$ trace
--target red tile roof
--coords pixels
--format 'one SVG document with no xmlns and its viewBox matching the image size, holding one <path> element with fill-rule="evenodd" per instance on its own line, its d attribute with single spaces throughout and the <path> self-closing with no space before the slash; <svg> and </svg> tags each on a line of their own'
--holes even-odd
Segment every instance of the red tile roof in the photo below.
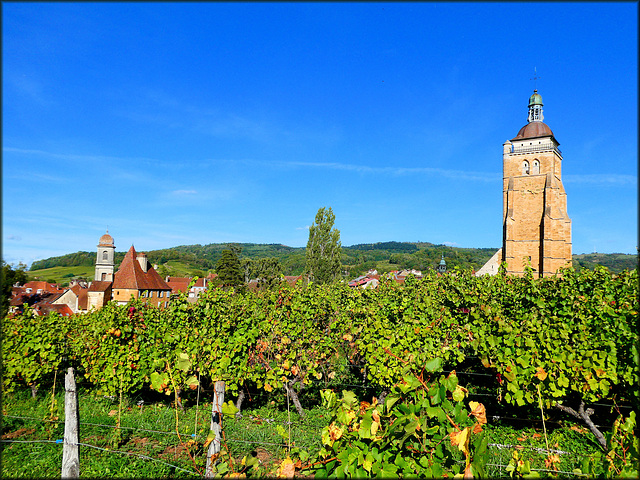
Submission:
<svg viewBox="0 0 640 480">
<path fill-rule="evenodd" d="M 24 284 L 24 288 L 31 288 L 33 292 L 37 292 L 37 290 L 42 290 L 42 292 L 61 293 L 65 291 L 56 284 L 52 284 L 45 281 L 30 281 Z"/>
<path fill-rule="evenodd" d="M 167 284 L 171 289 L 173 293 L 181 292 L 185 292 L 188 290 L 188 286 L 191 279 L 186 278 L 174 277 L 169 277 Z"/>
<path fill-rule="evenodd" d="M 87 291 L 96 292 L 103 292 L 107 291 L 112 284 L 112 282 L 108 281 L 92 281 L 90 286 Z"/>
<path fill-rule="evenodd" d="M 77 295 L 78 301 L 78 310 L 86 310 L 88 303 L 88 289 L 77 284 L 69 288 Z M 110 283 L 108 282 L 102 282 L 105 283 Z"/>
<path fill-rule="evenodd" d="M 289 285 L 294 286 L 299 280 L 303 279 L 303 275 L 298 275 L 300 276 L 284 276 L 285 279 Z"/>
<path fill-rule="evenodd" d="M 26 289 L 23 287 L 12 287 L 12 297 L 15 297 L 26 293 Z"/>
<path fill-rule="evenodd" d="M 114 276 L 113 289 L 157 290 L 171 290 L 171 287 L 165 283 L 156 271 L 150 266 L 146 273 L 142 269 L 137 259 L 137 253 L 132 245 L 124 258 L 119 269 Z"/>
<path fill-rule="evenodd" d="M 171 282 L 187 282 L 187 283 L 192 279 L 189 277 L 173 277 L 169 276 L 166 281 L 167 281 L 168 285 Z"/>
<path fill-rule="evenodd" d="M 10 301 L 10 305 L 13 306 L 20 306 L 24 304 L 22 303 L 27 303 L 27 299 L 28 295 L 24 294 L 26 295 L 17 295 L 13 297 Z"/>
<path fill-rule="evenodd" d="M 57 304 L 41 303 L 36 304 L 36 311 L 39 315 L 43 316 L 48 314 L 52 312 L 56 312 L 63 316 L 69 316 L 73 315 L 73 312 L 68 305 L 64 304 Z"/>
</svg>

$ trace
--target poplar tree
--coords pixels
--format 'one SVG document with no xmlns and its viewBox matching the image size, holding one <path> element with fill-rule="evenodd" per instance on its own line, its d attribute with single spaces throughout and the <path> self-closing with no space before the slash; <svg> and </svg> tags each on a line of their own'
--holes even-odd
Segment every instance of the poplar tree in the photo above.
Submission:
<svg viewBox="0 0 640 480">
<path fill-rule="evenodd" d="M 314 222 L 309 228 L 309 238 L 306 249 L 306 260 L 305 273 L 309 275 L 310 279 L 315 282 L 321 284 L 329 283 L 334 281 L 340 276 L 341 264 L 341 249 L 340 234 L 339 230 L 333 228 L 335 216 L 331 208 L 322 207 L 318 211 Z"/>
</svg>

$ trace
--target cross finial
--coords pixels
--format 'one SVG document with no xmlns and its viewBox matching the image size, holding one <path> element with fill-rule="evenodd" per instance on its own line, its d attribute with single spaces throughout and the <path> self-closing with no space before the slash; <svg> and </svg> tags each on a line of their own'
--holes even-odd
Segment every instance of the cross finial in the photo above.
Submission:
<svg viewBox="0 0 640 480">
<path fill-rule="evenodd" d="M 530 79 L 533 80 L 534 80 L 534 90 L 537 91 L 537 80 L 542 77 L 539 77 L 537 74 L 537 69 L 538 68 L 534 67 L 534 76 Z"/>
</svg>

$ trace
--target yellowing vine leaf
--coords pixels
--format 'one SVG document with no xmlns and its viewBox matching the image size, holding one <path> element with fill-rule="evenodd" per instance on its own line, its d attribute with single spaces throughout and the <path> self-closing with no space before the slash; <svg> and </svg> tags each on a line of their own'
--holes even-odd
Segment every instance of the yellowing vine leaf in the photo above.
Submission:
<svg viewBox="0 0 640 480">
<path fill-rule="evenodd" d="M 555 464 L 560 462 L 560 457 L 556 454 L 549 454 L 545 460 L 545 466 L 548 468 L 552 468 L 556 469 Z"/>
<path fill-rule="evenodd" d="M 543 367 L 538 367 L 536 374 L 534 376 L 538 378 L 540 381 L 544 381 L 547 377 L 548 374 L 547 373 L 544 369 Z"/>
<path fill-rule="evenodd" d="M 465 388 L 459 385 L 458 384 L 455 388 L 454 392 L 452 394 L 454 401 L 459 402 L 463 400 L 468 392 L 469 391 Z"/>
<path fill-rule="evenodd" d="M 287 456 L 282 462 L 277 472 L 277 476 L 280 478 L 293 478 L 295 474 L 295 466 L 292 460 Z"/>
<path fill-rule="evenodd" d="M 207 449 L 208 445 L 215 439 L 215 433 L 214 431 L 210 431 L 204 444 L 203 443 L 203 448 L 206 449 Z"/>
<path fill-rule="evenodd" d="M 468 444 L 470 427 L 467 427 L 461 431 L 455 431 L 450 434 L 450 438 L 452 446 L 455 446 L 467 456 L 469 455 Z"/>
<path fill-rule="evenodd" d="M 333 441 L 337 440 L 342 437 L 343 432 L 342 428 L 338 426 L 334 423 L 333 423 L 328 427 L 328 432 L 330 437 Z"/>
<path fill-rule="evenodd" d="M 475 416 L 480 424 L 487 424 L 486 413 L 486 409 L 484 405 L 478 402 L 470 401 L 469 406 L 471 409 L 470 415 Z"/>
</svg>

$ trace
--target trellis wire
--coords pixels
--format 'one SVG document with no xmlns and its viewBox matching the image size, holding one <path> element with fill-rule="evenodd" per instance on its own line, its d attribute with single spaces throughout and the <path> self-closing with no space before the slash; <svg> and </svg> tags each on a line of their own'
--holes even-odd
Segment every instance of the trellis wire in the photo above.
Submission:
<svg viewBox="0 0 640 480">
<path fill-rule="evenodd" d="M 154 461 L 190 474 L 197 475 L 197 473 L 169 463 L 159 459 L 140 454 L 104 448 L 84 443 L 79 442 L 71 445 L 76 446 L 81 446 L 91 448 L 109 453 L 115 453 L 123 455 L 133 456 L 141 459 Z M 0 440 L 0 443 L 46 443 L 63 445 L 63 439 L 59 439 L 57 440 L 34 440 L 30 441 L 18 440 Z"/>
<path fill-rule="evenodd" d="M 326 424 L 320 424 L 304 422 L 299 422 L 247 415 L 239 418 L 246 418 L 255 424 L 259 422 L 274 424 L 301 426 L 311 427 L 320 429 Z M 83 425 L 97 426 L 114 429 L 118 428 L 123 429 L 154 433 L 166 435 L 179 435 L 174 431 L 164 431 L 147 429 L 136 427 L 131 427 L 110 425 L 87 422 L 82 422 Z M 488 444 L 488 446 L 493 446 L 500 449 L 507 448 L 530 449 L 540 451 L 547 451 L 547 449 L 520 445 L 500 444 Z M 55 421 L 34 417 L 30 417 L 11 415 L 4 415 L 4 417 L 21 419 L 47 423 L 64 423 L 60 420 Z M 541 421 L 537 419 L 527 419 L 515 417 L 505 417 L 493 416 L 489 418 L 500 420 L 520 420 L 533 422 Z M 573 454 L 576 452 L 567 452 L 559 450 L 548 449 L 550 452 L 562 454 Z M 205 434 L 191 434 L 191 438 L 205 438 Z M 227 441 L 233 441 L 242 442 L 241 440 L 231 439 Z M 190 436 L 187 432 L 182 435 Z"/>
<path fill-rule="evenodd" d="M 585 458 L 586 457 L 595 458 L 595 455 L 585 455 L 574 452 L 569 452 L 561 450 L 526 446 L 522 445 L 500 444 L 490 443 L 486 446 L 494 448 L 503 449 L 528 450 L 537 452 L 542 455 L 553 453 L 563 455 L 568 455 Z M 242 443 L 249 444 L 268 445 L 282 447 L 288 447 L 287 443 L 278 443 L 259 441 L 243 440 L 232 438 L 227 439 L 227 443 Z M 0 440 L 0 443 L 39 443 L 62 444 L 64 439 L 56 440 Z M 76 444 L 110 452 L 132 455 L 140 455 L 129 452 L 126 452 L 103 448 L 83 443 Z"/>
<path fill-rule="evenodd" d="M 552 453 L 564 455 L 570 455 L 580 458 L 593 457 L 593 455 L 587 455 L 559 450 L 516 445 L 488 444 L 491 448 L 506 449 L 524 449 L 537 452 L 542 455 Z M 111 453 L 118 453 L 160 463 L 190 474 L 196 473 L 171 464 L 159 459 L 136 453 L 114 450 L 83 443 L 78 443 L 73 445 L 83 446 Z M 284 421 L 275 419 L 248 416 L 248 419 L 254 423 L 260 422 L 288 424 L 290 433 L 291 425 L 297 425 L 320 428 L 325 425 L 302 422 L 291 422 L 289 412 L 289 421 Z M 117 429 L 122 429 L 162 434 L 181 435 L 180 433 L 132 427 L 119 426 L 82 422 L 86 425 Z M 262 441 L 242 440 L 234 438 L 227 439 L 227 442 L 271 446 L 282 448 L 291 448 L 291 433 L 289 434 L 289 443 L 275 443 Z M 331 385 L 335 388 L 348 387 L 363 389 L 381 389 L 386 387 L 367 385 L 363 380 L 363 384 L 338 383 Z M 31 441 L 19 440 L 2 440 L 1 443 L 47 443 L 58 444 L 63 440 L 35 440 Z M 193 438 L 202 438 L 204 435 L 197 435 L 200 388 L 199 380 L 196 404 L 196 411 Z M 540 419 L 494 416 L 490 418 L 500 421 L 519 420 L 532 423 L 541 421 Z M 60 421 L 10 415 L 4 417 L 27 419 L 50 423 L 63 423 Z M 493 374 L 469 372 L 457 372 L 458 376 L 468 375 L 489 377 L 496 378 Z M 577 475 L 571 472 L 564 472 L 556 470 L 537 469 L 535 471 Z M 598 404 L 593 405 L 621 408 L 632 408 L 631 406 L 610 404 Z M 493 394 L 485 393 L 471 393 L 469 397 L 478 396 L 484 396 L 493 397 Z M 431 372 L 436 375 L 450 373 L 447 371 Z M 508 465 L 489 464 L 493 466 L 501 468 Z M 345 364 L 345 366 L 356 366 L 353 364 Z M 604 428 L 600 425 L 595 426 L 599 428 Z M 159 417 L 157 422 L 162 421 Z M 289 399 L 287 394 L 287 404 Z"/>
<path fill-rule="evenodd" d="M 543 420 L 537 418 L 510 417 L 498 415 L 488 415 L 488 417 L 495 421 L 517 421 L 533 423 L 539 423 Z M 60 420 L 44 420 L 31 417 L 23 417 L 8 415 L 4 415 L 5 417 L 30 419 L 53 423 L 64 423 Z M 612 429 L 614 425 L 607 425 L 593 424 L 596 428 L 608 431 Z M 139 430 L 154 433 L 159 433 L 177 435 L 176 432 L 166 432 L 140 428 Z M 292 422 L 292 424 L 304 425 L 313 427 L 318 426 L 322 426 L 317 424 L 302 422 Z M 113 428 L 117 428 L 113 425 L 95 424 L 93 423 L 83 422 L 84 425 L 101 426 Z M 492 397 L 495 396 L 491 394 L 475 393 L 470 393 L 469 397 L 482 396 L 488 396 Z M 257 417 L 256 420 L 260 420 L 268 422 L 275 422 L 276 419 Z M 562 424 L 563 421 L 546 420 L 547 423 L 558 424 Z M 338 384 L 342 386 L 351 386 L 358 387 L 358 385 L 346 384 Z M 119 427 L 125 429 L 139 429 L 136 427 Z M 287 421 L 279 421 L 284 425 L 288 425 Z M 188 433 L 184 433 L 184 435 L 189 435 Z M 364 387 L 367 388 L 375 388 L 373 387 Z"/>
<path fill-rule="evenodd" d="M 163 434 L 168 435 L 179 435 L 174 431 L 165 431 L 153 430 L 135 427 L 131 427 L 110 425 L 86 422 L 82 422 L 82 425 L 98 426 L 107 428 L 132 430 Z M 64 423 L 64 420 L 60 420 L 52 421 L 53 420 L 40 419 L 36 417 L 28 417 L 9 415 L 4 415 L 4 417 L 40 421 L 38 422 L 57 423 Z M 188 433 L 180 434 L 181 435 L 189 435 Z M 191 437 L 195 436 L 192 433 Z"/>
<path fill-rule="evenodd" d="M 9 440 L 1 439 L 0 443 L 46 443 L 61 444 L 63 443 L 63 439 L 53 440 Z"/>
<path fill-rule="evenodd" d="M 487 446 L 491 448 L 524 450 L 533 451 L 541 455 L 552 453 L 563 455 L 568 455 L 579 458 L 594 458 L 594 455 L 587 455 L 555 449 L 548 449 L 521 445 L 489 443 Z M 77 445 L 102 451 L 121 454 L 157 462 L 184 472 L 195 475 L 196 473 L 165 461 L 137 453 L 127 452 L 100 447 L 78 441 Z M 227 442 L 233 444 L 246 444 L 272 446 L 280 448 L 287 448 L 291 445 L 287 443 L 278 443 L 261 441 L 242 440 L 234 438 L 228 438 Z M 64 443 L 62 439 L 56 440 L 0 440 L 1 443 L 27 443 L 60 444 Z M 531 469 L 535 471 L 554 473 L 578 476 L 587 476 L 587 475 L 548 469 Z M 487 466 L 497 467 L 502 469 L 508 466 L 503 464 L 487 464 Z M 110 428 L 116 428 L 111 425 L 98 425 Z M 153 431 L 157 433 L 176 433 L 174 432 L 169 432 Z M 288 423 L 295 424 L 295 422 L 286 422 Z M 131 427 L 120 427 L 123 428 L 133 428 Z"/>
<path fill-rule="evenodd" d="M 185 472 L 190 474 L 197 475 L 197 473 L 163 461 L 158 459 L 153 458 L 145 455 L 128 452 L 121 451 L 117 450 L 113 450 L 95 446 L 88 444 L 78 442 L 78 443 L 74 445 L 82 446 L 108 452 L 109 453 L 116 453 L 124 455 L 132 456 L 137 457 L 142 459 L 154 461 Z"/>
<path fill-rule="evenodd" d="M 533 472 L 549 472 L 559 474 L 571 475 L 575 476 L 584 477 L 588 477 L 589 475 L 588 474 L 572 472 L 568 472 L 564 471 L 547 469 L 537 469 L 531 468 L 532 473 Z M 508 465 L 500 464 L 486 464 L 486 466 L 494 467 L 498 467 L 502 470 L 503 467 L 508 467 Z"/>
</svg>

